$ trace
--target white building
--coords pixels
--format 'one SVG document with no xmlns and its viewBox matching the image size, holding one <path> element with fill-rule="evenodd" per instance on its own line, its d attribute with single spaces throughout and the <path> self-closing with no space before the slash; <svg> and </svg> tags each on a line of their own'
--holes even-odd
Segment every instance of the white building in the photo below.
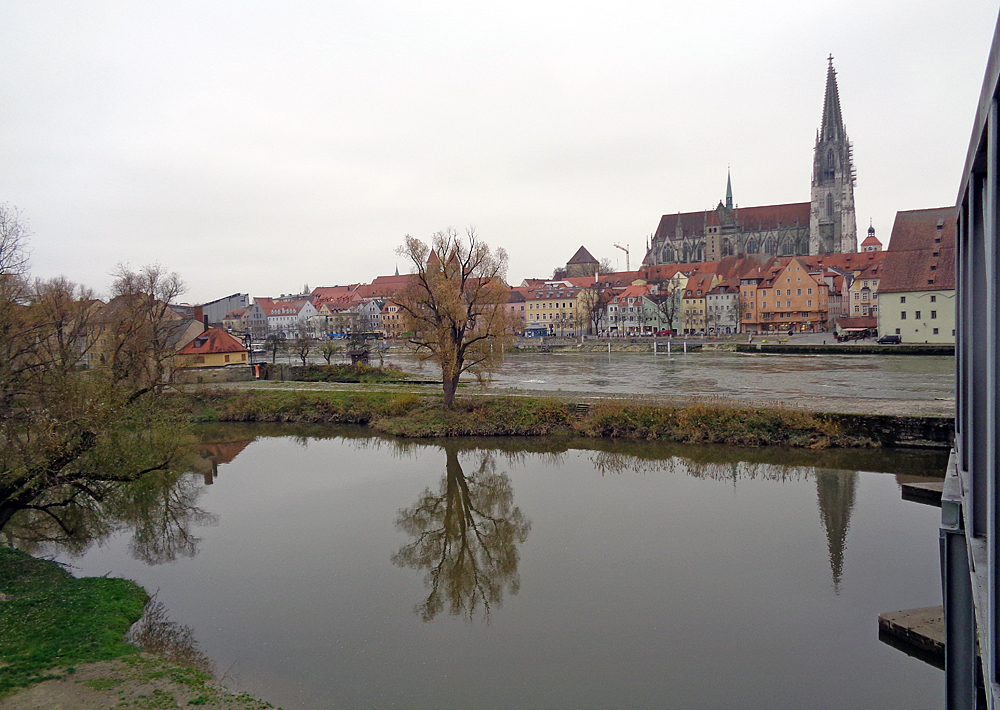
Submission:
<svg viewBox="0 0 1000 710">
<path fill-rule="evenodd" d="M 882 277 L 878 286 L 878 323 L 880 335 L 899 335 L 904 343 L 955 343 L 955 207 L 897 212 L 885 259 Z"/>
</svg>

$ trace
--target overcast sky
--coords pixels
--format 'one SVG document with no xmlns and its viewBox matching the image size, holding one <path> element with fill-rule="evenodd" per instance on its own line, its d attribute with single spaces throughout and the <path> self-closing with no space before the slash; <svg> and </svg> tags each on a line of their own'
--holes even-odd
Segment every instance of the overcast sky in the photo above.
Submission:
<svg viewBox="0 0 1000 710">
<path fill-rule="evenodd" d="M 629 244 L 634 269 L 662 214 L 711 208 L 724 197 L 727 167 L 731 166 L 735 202 L 743 206 L 808 201 L 813 143 L 821 118 L 828 54 L 834 54 L 844 119 L 855 149 L 857 229 L 863 237 L 871 218 L 880 238 L 887 242 L 896 210 L 947 206 L 955 200 L 998 8 L 995 2 L 969 0 L 953 5 L 913 1 L 607 2 L 419 2 L 392 0 L 333 2 L 0 0 L 0 201 L 19 207 L 29 222 L 35 276 L 66 276 L 105 292 L 116 264 L 160 263 L 184 277 L 189 303 L 203 302 L 235 292 L 272 296 L 314 286 L 366 281 L 407 267 L 394 251 L 407 233 L 425 239 L 442 228 L 474 226 L 483 239 L 510 252 L 509 281 L 548 276 L 581 245 L 626 267 L 614 243 Z"/>
</svg>

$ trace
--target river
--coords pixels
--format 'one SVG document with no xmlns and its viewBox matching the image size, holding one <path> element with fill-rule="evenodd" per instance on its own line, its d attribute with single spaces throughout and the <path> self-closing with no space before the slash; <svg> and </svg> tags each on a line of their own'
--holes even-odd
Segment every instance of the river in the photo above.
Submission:
<svg viewBox="0 0 1000 710">
<path fill-rule="evenodd" d="M 227 682 L 290 710 L 310 708 L 654 708 L 937 708 L 943 703 L 943 673 L 878 641 L 877 613 L 941 603 L 937 556 L 938 509 L 900 500 L 899 479 L 905 474 L 940 473 L 942 454 L 898 451 L 803 452 L 671 446 L 649 443 L 538 439 L 392 441 L 349 428 L 295 430 L 246 426 L 203 427 L 194 469 L 163 497 L 152 524 L 136 522 L 79 554 L 59 553 L 80 574 L 129 576 L 157 594 L 175 621 L 189 627 Z"/>
</svg>

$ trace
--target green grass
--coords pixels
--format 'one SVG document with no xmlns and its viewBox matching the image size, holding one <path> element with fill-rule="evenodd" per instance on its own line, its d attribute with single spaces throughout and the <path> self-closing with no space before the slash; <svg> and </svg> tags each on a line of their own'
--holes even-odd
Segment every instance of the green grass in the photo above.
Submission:
<svg viewBox="0 0 1000 710">
<path fill-rule="evenodd" d="M 128 580 L 102 577 L 76 579 L 54 562 L 39 560 L 13 549 L 0 547 L 0 594 L 6 595 L 0 605 L 0 665 L 0 698 L 18 688 L 52 677 L 52 670 L 92 661 L 107 660 L 136 653 L 138 649 L 122 640 L 129 626 L 141 616 L 148 596 L 140 586 Z"/>
</svg>

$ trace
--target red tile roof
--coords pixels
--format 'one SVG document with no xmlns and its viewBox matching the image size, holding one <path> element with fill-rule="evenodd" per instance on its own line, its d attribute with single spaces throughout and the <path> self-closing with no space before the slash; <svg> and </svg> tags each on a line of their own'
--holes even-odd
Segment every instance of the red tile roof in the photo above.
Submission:
<svg viewBox="0 0 1000 710">
<path fill-rule="evenodd" d="M 954 207 L 897 212 L 886 256 L 879 292 L 937 291 L 955 289 L 955 259 L 956 211 Z"/>
<path fill-rule="evenodd" d="M 246 348 L 238 340 L 228 333 L 218 328 L 209 328 L 178 351 L 179 355 L 196 354 L 201 355 L 223 353 L 236 353 L 247 352 Z"/>
</svg>

